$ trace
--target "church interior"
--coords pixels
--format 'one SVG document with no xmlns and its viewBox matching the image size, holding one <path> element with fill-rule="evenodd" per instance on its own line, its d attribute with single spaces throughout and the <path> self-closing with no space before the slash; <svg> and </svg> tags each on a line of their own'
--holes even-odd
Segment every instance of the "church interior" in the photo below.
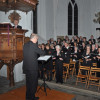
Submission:
<svg viewBox="0 0 100 100">
<path fill-rule="evenodd" d="M 25 100 L 26 82 L 25 74 L 23 72 L 23 45 L 30 41 L 30 37 L 32 33 L 36 34 L 38 37 L 38 41 L 37 45 L 39 49 L 45 51 L 45 55 L 49 55 L 50 59 L 44 63 L 37 59 L 38 63 L 38 86 L 36 94 L 39 98 L 39 100 L 96 100 L 100 100 L 100 5 L 100 0 L 0 0 L 0 100 Z M 40 55 L 37 56 L 40 57 Z"/>
</svg>

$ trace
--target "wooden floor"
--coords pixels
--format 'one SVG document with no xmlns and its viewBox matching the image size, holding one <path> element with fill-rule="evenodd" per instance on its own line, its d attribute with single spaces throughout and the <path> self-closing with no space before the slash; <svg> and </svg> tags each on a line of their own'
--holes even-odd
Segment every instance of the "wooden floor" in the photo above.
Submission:
<svg viewBox="0 0 100 100">
<path fill-rule="evenodd" d="M 69 94 L 62 92 L 54 90 L 51 90 L 47 89 L 47 96 L 46 96 L 44 91 L 40 90 L 38 91 L 40 92 L 36 93 L 36 96 L 39 96 L 41 98 L 38 100 L 72 100 L 75 96 L 76 95 Z M 25 93 L 26 89 L 24 85 L 23 87 L 19 88 L 16 89 L 6 93 L 0 95 L 0 100 L 25 100 Z"/>
</svg>

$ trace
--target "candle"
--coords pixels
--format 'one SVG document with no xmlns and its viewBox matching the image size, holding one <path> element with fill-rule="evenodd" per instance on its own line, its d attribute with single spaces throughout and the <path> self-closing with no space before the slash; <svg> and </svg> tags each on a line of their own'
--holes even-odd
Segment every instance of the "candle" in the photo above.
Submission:
<svg viewBox="0 0 100 100">
<path fill-rule="evenodd" d="M 9 24 L 8 26 L 8 47 L 9 45 Z"/>
</svg>

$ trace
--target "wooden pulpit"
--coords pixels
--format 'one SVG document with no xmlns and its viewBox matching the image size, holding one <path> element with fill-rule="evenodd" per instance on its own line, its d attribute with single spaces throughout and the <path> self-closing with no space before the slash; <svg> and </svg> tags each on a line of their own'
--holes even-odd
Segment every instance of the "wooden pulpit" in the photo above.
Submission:
<svg viewBox="0 0 100 100">
<path fill-rule="evenodd" d="M 19 29 L 15 29 L 10 27 L 10 25 L 8 26 L 7 24 L 7 27 L 0 27 L 0 70 L 5 63 L 8 67 L 9 69 L 9 74 L 10 86 L 14 86 L 14 75 L 13 71 L 15 64 L 16 64 L 22 61 L 23 59 L 23 48 L 25 36 L 25 33 L 29 30 Z"/>
</svg>

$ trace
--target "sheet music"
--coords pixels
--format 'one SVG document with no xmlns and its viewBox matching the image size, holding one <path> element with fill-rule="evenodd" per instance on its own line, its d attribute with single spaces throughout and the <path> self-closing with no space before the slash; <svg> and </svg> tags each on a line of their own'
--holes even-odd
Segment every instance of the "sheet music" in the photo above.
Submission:
<svg viewBox="0 0 100 100">
<path fill-rule="evenodd" d="M 47 61 L 51 56 L 52 55 L 48 55 L 44 56 L 40 56 L 38 59 L 38 60 L 42 60 Z"/>
</svg>

